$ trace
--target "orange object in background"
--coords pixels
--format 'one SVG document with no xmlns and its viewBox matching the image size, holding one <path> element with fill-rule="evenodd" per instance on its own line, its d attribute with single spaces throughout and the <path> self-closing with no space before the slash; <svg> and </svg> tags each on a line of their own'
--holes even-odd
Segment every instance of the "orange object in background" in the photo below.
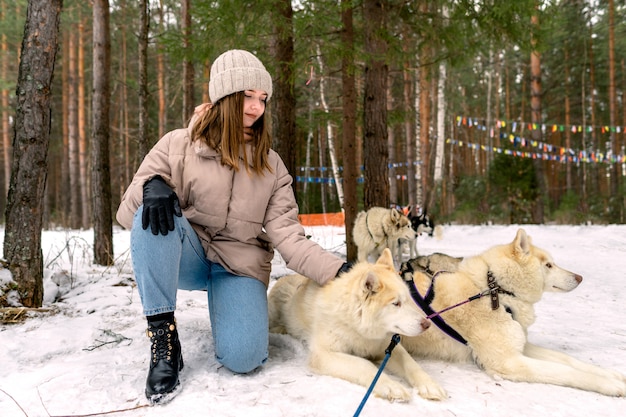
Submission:
<svg viewBox="0 0 626 417">
<path fill-rule="evenodd" d="M 334 226 L 339 226 L 343 227 L 345 225 L 343 212 L 336 213 L 324 213 L 306 214 L 302 214 L 298 216 L 299 220 L 303 226 L 321 226 L 325 225 Z"/>
</svg>

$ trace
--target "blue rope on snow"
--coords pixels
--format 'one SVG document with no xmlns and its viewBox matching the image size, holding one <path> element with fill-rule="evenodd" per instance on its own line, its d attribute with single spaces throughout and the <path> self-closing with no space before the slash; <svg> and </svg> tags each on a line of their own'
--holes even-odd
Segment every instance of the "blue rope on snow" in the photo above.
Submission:
<svg viewBox="0 0 626 417">
<path fill-rule="evenodd" d="M 391 354 L 391 353 L 395 347 L 401 340 L 400 335 L 394 334 L 389 345 L 385 351 L 385 356 L 380 366 L 378 371 L 368 389 L 362 401 L 356 411 L 353 417 L 358 417 L 362 410 L 377 381 L 382 373 Z"/>
</svg>

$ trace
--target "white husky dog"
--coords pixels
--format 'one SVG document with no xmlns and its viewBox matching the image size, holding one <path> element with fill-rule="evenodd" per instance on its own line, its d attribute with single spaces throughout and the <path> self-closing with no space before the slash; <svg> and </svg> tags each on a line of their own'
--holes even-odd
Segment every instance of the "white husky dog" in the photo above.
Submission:
<svg viewBox="0 0 626 417">
<path fill-rule="evenodd" d="M 430 262 L 421 259 L 423 269 L 412 267 L 411 261 L 403 264 L 402 273 L 405 280 L 414 282 L 419 293 L 418 300 L 431 301 L 429 308 L 436 312 L 479 294 L 488 294 L 442 313 L 443 327 L 433 317 L 433 322 L 438 325 L 422 335 L 404 338 L 402 343 L 409 352 L 417 356 L 455 361 L 475 360 L 486 372 L 509 380 L 552 384 L 592 391 L 611 396 L 626 396 L 626 377 L 620 373 L 582 362 L 564 353 L 530 344 L 527 339 L 527 329 L 535 321 L 534 304 L 539 301 L 544 292 L 568 292 L 576 288 L 583 279 L 580 275 L 560 268 L 546 251 L 533 246 L 530 237 L 520 228 L 511 244 L 495 246 L 476 256 L 444 259 L 440 253 Z M 433 270 L 423 273 L 428 268 L 432 269 L 435 264 L 446 270 L 437 274 Z M 466 345 L 450 336 L 454 331 L 466 341 Z M 452 329 L 444 334 L 445 325 Z"/>
<path fill-rule="evenodd" d="M 412 229 L 410 219 L 395 208 L 388 209 L 381 207 L 373 207 L 368 210 L 360 212 L 356 217 L 353 229 L 353 238 L 355 243 L 358 248 L 358 261 L 366 261 L 371 256 L 378 257 L 382 253 L 383 249 L 388 248 L 395 254 L 399 239 L 412 240 L 415 238 L 415 230 Z"/>
<path fill-rule="evenodd" d="M 274 333 L 286 333 L 306 342 L 309 349 L 309 366 L 315 372 L 340 378 L 367 387 L 371 384 L 378 370 L 376 364 L 382 360 L 393 335 L 414 336 L 421 334 L 431 324 L 412 299 L 408 288 L 395 269 L 390 249 L 385 249 L 376 263 L 360 262 L 355 264 L 351 270 L 322 286 L 300 275 L 290 275 L 279 278 L 268 294 L 270 331 Z M 447 397 L 446 392 L 424 371 L 399 343 L 388 359 L 387 369 L 417 389 L 421 396 L 428 399 L 440 400 Z M 374 395 L 390 400 L 407 401 L 411 398 L 411 392 L 383 371 L 373 390 Z"/>
</svg>

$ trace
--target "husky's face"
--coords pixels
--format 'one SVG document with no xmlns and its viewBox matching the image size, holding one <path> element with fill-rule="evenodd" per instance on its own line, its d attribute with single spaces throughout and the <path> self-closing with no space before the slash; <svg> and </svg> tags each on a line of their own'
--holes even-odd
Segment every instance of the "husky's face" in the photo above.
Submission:
<svg viewBox="0 0 626 417">
<path fill-rule="evenodd" d="M 391 209 L 390 222 L 389 228 L 392 229 L 388 233 L 388 235 L 400 239 L 410 240 L 415 238 L 416 234 L 415 230 L 412 227 L 409 218 L 395 209 Z"/>
<path fill-rule="evenodd" d="M 582 280 L 581 276 L 557 266 L 548 252 L 533 245 L 530 238 L 523 229 L 519 229 L 515 238 L 510 247 L 512 258 L 502 257 L 506 261 L 500 264 L 500 273 L 498 278 L 504 283 L 506 288 L 513 292 L 519 297 L 533 303 L 539 300 L 544 292 L 567 292 L 575 289 Z"/>
<path fill-rule="evenodd" d="M 410 217 L 411 225 L 412 229 L 416 232 L 417 235 L 421 235 L 422 233 L 426 233 L 431 236 L 432 236 L 434 230 L 433 223 L 427 214 L 422 214 Z"/>
<path fill-rule="evenodd" d="M 371 332 L 371 336 L 380 335 L 381 331 L 388 333 L 397 333 L 404 336 L 417 336 L 430 326 L 430 322 L 426 320 L 425 315 L 412 299 L 408 288 L 394 268 L 390 249 L 385 249 L 375 265 L 370 268 L 364 275 L 361 282 L 361 304 L 360 321 L 362 325 L 362 332 L 367 333 Z"/>
<path fill-rule="evenodd" d="M 549 292 L 568 292 L 574 290 L 582 281 L 582 276 L 578 274 L 568 271 L 556 265 L 550 255 L 545 251 L 535 247 L 533 249 L 534 255 L 538 258 L 542 274 L 544 278 L 544 291 Z"/>
<path fill-rule="evenodd" d="M 425 317 L 424 313 L 417 306 L 411 297 L 407 287 L 400 277 L 395 274 L 393 282 L 387 282 L 387 289 L 379 294 L 379 305 L 380 319 L 386 329 L 392 333 L 397 333 L 404 336 L 416 336 L 420 334 L 430 326 L 430 322 Z"/>
</svg>

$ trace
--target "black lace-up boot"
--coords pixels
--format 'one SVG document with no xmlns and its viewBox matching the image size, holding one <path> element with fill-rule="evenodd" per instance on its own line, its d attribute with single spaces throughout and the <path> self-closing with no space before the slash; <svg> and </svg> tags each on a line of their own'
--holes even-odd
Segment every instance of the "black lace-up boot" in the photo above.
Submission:
<svg viewBox="0 0 626 417">
<path fill-rule="evenodd" d="M 180 344 L 177 331 L 176 324 L 173 313 L 167 313 L 161 315 L 148 317 L 148 328 L 146 332 L 151 342 L 151 354 L 150 367 L 146 383 L 146 396 L 151 404 L 164 403 L 169 401 L 174 397 L 180 386 L 179 379 L 179 372 L 184 366 Z"/>
</svg>

